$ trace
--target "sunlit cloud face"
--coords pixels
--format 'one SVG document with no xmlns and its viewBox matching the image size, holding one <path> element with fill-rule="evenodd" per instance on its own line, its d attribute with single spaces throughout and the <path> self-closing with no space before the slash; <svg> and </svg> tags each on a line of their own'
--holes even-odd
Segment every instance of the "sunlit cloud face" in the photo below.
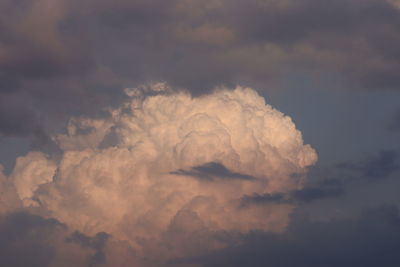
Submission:
<svg viewBox="0 0 400 267">
<path fill-rule="evenodd" d="M 290 118 L 268 105 L 253 89 L 238 87 L 234 90 L 218 89 L 210 94 L 195 98 L 185 93 L 176 93 L 163 83 L 156 83 L 146 87 L 125 90 L 129 99 L 121 108 L 110 110 L 108 117 L 103 119 L 71 118 L 66 134 L 55 135 L 54 139 L 62 150 L 62 158 L 53 158 L 40 152 L 30 153 L 18 159 L 12 177 L 19 197 L 26 207 L 33 207 L 67 225 L 88 235 L 93 235 L 99 232 L 107 232 L 117 239 L 126 240 L 139 252 L 151 248 L 163 253 L 159 243 L 167 240 L 176 246 L 168 250 L 169 256 L 184 254 L 192 248 L 186 244 L 193 233 L 206 233 L 220 231 L 232 231 L 244 233 L 252 230 L 281 231 L 287 226 L 294 204 L 284 203 L 272 203 L 268 205 L 240 205 L 243 197 L 256 194 L 284 193 L 302 188 L 307 168 L 318 160 L 316 153 L 309 145 L 303 145 L 302 136 Z M 218 241 L 202 240 L 210 247 L 222 246 Z"/>
</svg>

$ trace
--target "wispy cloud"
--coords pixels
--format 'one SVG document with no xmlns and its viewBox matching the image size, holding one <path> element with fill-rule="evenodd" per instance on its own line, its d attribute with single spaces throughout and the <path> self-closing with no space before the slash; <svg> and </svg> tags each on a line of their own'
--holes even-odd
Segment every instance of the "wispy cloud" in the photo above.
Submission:
<svg viewBox="0 0 400 267">
<path fill-rule="evenodd" d="M 252 176 L 235 172 L 233 172 L 228 169 L 223 165 L 217 162 L 210 162 L 205 164 L 193 167 L 188 170 L 179 170 L 171 172 L 171 174 L 190 176 L 200 179 L 210 180 L 211 181 L 218 178 L 223 179 L 228 179 L 251 180 L 255 180 L 256 178 Z"/>
</svg>

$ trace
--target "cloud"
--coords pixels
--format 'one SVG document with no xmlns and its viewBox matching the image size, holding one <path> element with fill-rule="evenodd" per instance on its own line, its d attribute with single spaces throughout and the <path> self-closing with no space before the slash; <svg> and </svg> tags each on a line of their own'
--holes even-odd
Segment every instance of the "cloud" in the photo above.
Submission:
<svg viewBox="0 0 400 267">
<path fill-rule="evenodd" d="M 351 171 L 357 173 L 361 177 L 373 181 L 390 177 L 394 173 L 400 170 L 400 166 L 398 162 L 399 154 L 397 150 L 384 150 L 375 155 L 357 163 L 343 163 L 338 165 L 339 168 Z"/>
<path fill-rule="evenodd" d="M 30 266 L 34 267 L 38 266 L 77 266 L 81 267 L 88 266 L 88 260 L 91 250 L 83 249 L 76 245 L 65 242 L 65 240 L 69 234 L 67 227 L 54 219 L 48 219 L 23 211 L 13 213 L 9 213 L 0 217 L 0 252 L 1 264 L 5 266 Z"/>
<path fill-rule="evenodd" d="M 383 205 L 376 208 L 365 210 L 358 218 L 333 221 L 321 222 L 310 221 L 305 218 L 296 218 L 287 232 L 280 234 L 256 232 L 246 235 L 237 245 L 195 258 L 183 259 L 175 263 L 196 264 L 209 267 L 214 266 L 280 266 L 284 267 L 297 266 L 326 266 L 330 267 L 339 266 L 347 267 L 370 266 L 397 266 L 400 262 L 400 258 L 397 252 L 399 246 L 400 228 L 399 208 L 395 205 Z"/>
<path fill-rule="evenodd" d="M 258 82 L 270 84 L 276 78 L 293 69 L 303 72 L 334 72 L 351 83 L 355 87 L 380 89 L 385 88 L 397 89 L 399 85 L 398 72 L 398 28 L 400 21 L 400 12 L 396 7 L 386 1 L 372 0 L 323 2 L 316 0 L 278 2 L 273 0 L 265 1 L 221 1 L 209 0 L 197 5 L 194 1 L 173 1 L 166 5 L 163 1 L 161 9 L 154 0 L 150 4 L 118 2 L 111 7 L 104 4 L 95 15 L 100 25 L 105 25 L 98 32 L 99 37 L 112 36 L 107 45 L 117 45 L 130 53 L 117 52 L 105 54 L 102 59 L 109 62 L 119 70 L 131 65 L 132 72 L 128 71 L 130 76 L 139 79 L 161 79 L 180 87 L 184 87 L 198 94 L 220 84 L 253 83 Z M 141 35 L 147 37 L 138 42 L 133 36 Z M 100 47 L 101 51 L 107 51 L 107 47 Z M 137 15 L 140 11 L 147 16 Z M 387 40 L 382 43 L 375 40 Z M 141 43 L 149 44 L 144 47 Z"/>
<path fill-rule="evenodd" d="M 119 108 L 110 110 L 110 114 L 103 118 L 72 118 L 66 132 L 52 137 L 62 150 L 61 156 L 53 157 L 42 152 L 31 152 L 17 159 L 16 167 L 10 176 L 24 207 L 53 218 L 86 236 L 93 236 L 103 231 L 117 240 L 126 240 L 139 257 L 153 253 L 163 260 L 224 246 L 224 242 L 215 237 L 213 233 L 229 231 L 243 233 L 254 230 L 283 231 L 289 222 L 289 216 L 296 203 L 277 204 L 242 207 L 239 202 L 244 195 L 283 193 L 302 189 L 308 167 L 317 161 L 316 152 L 308 145 L 303 144 L 302 136 L 289 117 L 274 109 L 252 89 L 239 87 L 233 90 L 218 88 L 213 93 L 195 98 L 186 93 L 177 93 L 162 84 L 154 84 L 147 87 L 125 90 L 131 97 Z M 77 234 L 69 239 L 85 247 L 97 249 L 97 254 L 91 258 L 96 262 L 102 262 L 103 244 L 96 241 Z M 103 144 L 111 133 L 115 143 Z M 151 94 L 143 93 L 149 87 Z M 198 243 L 191 242 L 199 237 Z M 199 177 L 211 177 L 206 180 Z M 162 244 L 168 244 L 169 250 Z"/>
<path fill-rule="evenodd" d="M 106 263 L 106 257 L 104 251 L 104 249 L 108 240 L 110 236 L 106 233 L 102 232 L 101 233 L 97 233 L 94 237 L 87 236 L 79 232 L 76 231 L 70 235 L 66 240 L 66 242 L 71 242 L 79 244 L 81 247 L 86 248 L 91 248 L 95 250 L 96 251 L 90 258 L 89 266 L 93 265 L 102 264 Z"/>
<path fill-rule="evenodd" d="M 37 216 L 33 216 L 25 213 L 15 213 L 0 219 L 0 248 L 1 264 L 7 266 L 49 266 L 50 263 L 55 253 L 54 249 L 50 244 L 46 242 L 46 239 L 52 236 L 58 229 L 63 227 L 56 221 L 51 219 L 47 220 Z"/>
<path fill-rule="evenodd" d="M 369 159 L 361 165 L 362 170 L 362 174 L 366 177 L 370 179 L 375 179 L 384 178 L 389 176 L 396 171 L 400 170 L 400 166 L 397 161 L 399 157 L 398 152 L 394 150 L 386 150 L 388 151 L 383 151 L 379 153 L 376 157 Z"/>
<path fill-rule="evenodd" d="M 318 167 L 314 168 L 315 172 L 309 174 L 310 181 L 305 184 L 303 188 L 283 193 L 274 193 L 246 195 L 242 200 L 242 205 L 267 205 L 271 203 L 296 203 L 302 205 L 329 198 L 337 198 L 345 195 L 351 186 L 361 186 L 365 182 L 374 182 L 392 177 L 400 170 L 398 159 L 398 150 L 383 150 L 375 154 L 370 155 L 358 161 L 343 162 L 327 169 L 318 171 Z"/>
<path fill-rule="evenodd" d="M 98 233 L 92 236 L 88 236 L 76 231 L 72 232 L 67 226 L 54 219 L 49 219 L 25 210 L 21 210 L 17 212 L 10 212 L 6 214 L 1 214 L 0 219 L 0 251 L 1 265 L 8 266 L 57 267 L 78 266 L 76 267 L 99 266 L 130 266 L 135 265 L 136 260 L 132 259 L 134 254 L 130 251 L 131 255 L 125 255 L 124 260 L 130 261 L 126 263 L 114 259 L 118 256 L 122 256 L 125 248 L 123 242 L 115 240 L 106 233 Z"/>
<path fill-rule="evenodd" d="M 242 205 L 246 206 L 249 205 L 267 205 L 273 203 L 281 204 L 288 203 L 304 204 L 323 199 L 328 198 L 338 197 L 344 195 L 345 191 L 345 184 L 341 180 L 335 179 L 329 179 L 323 181 L 316 185 L 306 185 L 304 188 L 295 190 L 285 193 L 275 193 L 259 194 L 247 195 L 242 198 Z"/>
<path fill-rule="evenodd" d="M 4 168 L 0 163 L 0 216 L 9 212 L 15 211 L 22 207 L 22 203 L 16 191 L 13 181 L 7 177 L 4 173 Z"/>
<path fill-rule="evenodd" d="M 0 33 L 2 37 L 2 41 L 0 61 L 0 68 L 3 73 L 12 74 L 16 76 L 31 78 L 49 77 L 66 74 L 83 72 L 90 67 L 90 55 L 87 50 L 87 46 L 83 37 L 80 31 L 81 27 L 73 27 L 68 23 L 69 11 L 67 7 L 67 3 L 63 1 L 54 1 L 42 0 L 37 2 L 19 1 L 18 2 L 6 0 L 1 2 L 2 18 L 0 22 L 2 27 Z"/>
<path fill-rule="evenodd" d="M 348 193 L 347 190 L 353 186 L 362 186 L 364 182 L 374 182 L 391 177 L 399 171 L 400 167 L 398 161 L 398 150 L 383 150 L 375 154 L 366 157 L 358 161 L 354 161 L 344 162 L 323 170 L 317 171 L 318 167 L 313 169 L 317 172 L 309 174 L 310 181 L 305 184 L 303 188 L 283 193 L 272 193 L 247 195 L 242 198 L 242 205 L 267 205 L 273 203 L 279 204 L 290 203 L 295 203 L 301 205 L 307 204 L 324 199 L 331 198 L 337 198 L 343 196 Z"/>
<path fill-rule="evenodd" d="M 331 179 L 333 180 L 328 180 L 323 182 L 320 186 L 311 187 L 307 187 L 303 189 L 294 191 L 291 196 L 295 200 L 302 202 L 310 202 L 321 199 L 342 196 L 345 192 L 343 183 L 338 180 Z"/>
<path fill-rule="evenodd" d="M 8 97 L 10 98 L 0 98 L 0 134 L 7 136 L 26 136 L 33 133 L 38 127 L 37 119 L 34 112 L 28 106 L 22 107 L 25 101 L 20 99 Z"/>
<path fill-rule="evenodd" d="M 192 176 L 200 179 L 213 180 L 216 178 L 229 179 L 234 179 L 253 180 L 257 178 L 251 176 L 239 173 L 232 172 L 228 170 L 225 166 L 219 163 L 215 162 L 210 162 L 203 165 L 193 167 L 189 170 L 180 170 L 171 172 L 171 174 L 181 175 L 186 176 Z"/>
<path fill-rule="evenodd" d="M 54 162 L 48 160 L 45 154 L 38 152 L 30 152 L 24 157 L 19 157 L 16 161 L 15 167 L 12 174 L 10 178 L 13 182 L 17 193 L 20 199 L 25 202 L 26 205 L 30 205 L 35 192 L 38 188 L 38 185 L 47 183 L 52 181 L 52 177 L 54 176 L 56 169 Z M 35 205 L 35 202 L 31 203 Z"/>
<path fill-rule="evenodd" d="M 330 2 L 316 0 L 296 1 L 253 0 L 247 1 L 206 0 L 199 3 L 192 1 L 112 1 L 55 1 L 43 0 L 36 2 L 7 0 L 1 2 L 0 39 L 0 98 L 6 103 L 10 101 L 12 107 L 1 111 L 0 132 L 6 135 L 28 136 L 38 117 L 45 113 L 48 125 L 56 125 L 74 115 L 88 115 L 92 116 L 111 103 L 118 104 L 122 101 L 121 88 L 155 80 L 163 80 L 177 88 L 184 88 L 196 96 L 210 92 L 214 86 L 243 84 L 250 86 L 261 85 L 270 88 L 287 79 L 289 73 L 303 73 L 312 77 L 327 73 L 347 81 L 347 87 L 380 89 L 384 88 L 397 90 L 399 86 L 399 45 L 400 11 L 394 1 L 368 0 L 342 0 Z"/>
<path fill-rule="evenodd" d="M 102 231 L 128 241 L 128 246 L 120 240 L 107 240 L 104 251 L 118 251 L 108 257 L 118 262 L 117 253 L 130 254 L 130 245 L 164 255 L 154 244 L 158 241 L 176 249 L 171 255 L 200 250 L 210 244 L 210 249 L 224 245 L 208 232 L 229 231 L 245 232 L 256 229 L 281 230 L 289 222 L 288 215 L 295 205 L 342 194 L 341 185 L 303 187 L 306 170 L 317 158 L 311 148 L 303 145 L 302 137 L 289 119 L 267 105 L 251 90 L 221 91 L 208 95 L 218 85 L 261 85 L 263 89 L 287 79 L 289 73 L 324 74 L 337 75 L 347 81 L 346 86 L 367 89 L 399 89 L 399 9 L 396 1 L 367 0 L 245 1 L 230 0 L 180 1 L 67 1 L 63 0 L 15 1 L 8 0 L 0 2 L 0 134 L 34 139 L 33 146 L 36 151 L 20 158 L 12 177 L 0 176 L 0 212 L 4 213 L 24 207 L 34 210 L 47 218 L 52 217 L 90 237 Z M 372 180 L 388 177 L 398 170 L 397 155 L 386 153 L 368 161 L 355 163 L 347 170 Z M 172 89 L 161 93 L 156 89 L 126 103 L 121 89 L 154 80 L 168 81 Z M 258 198 L 265 204 L 243 209 L 239 203 L 244 196 Z M 65 132 L 59 131 L 71 116 L 80 117 L 71 120 Z M 97 115 L 110 105 L 111 115 Z"/>
</svg>

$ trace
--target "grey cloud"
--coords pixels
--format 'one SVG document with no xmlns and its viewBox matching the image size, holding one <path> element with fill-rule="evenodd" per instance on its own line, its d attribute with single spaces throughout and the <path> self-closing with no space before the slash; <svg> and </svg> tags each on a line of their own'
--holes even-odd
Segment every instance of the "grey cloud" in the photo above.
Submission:
<svg viewBox="0 0 400 267">
<path fill-rule="evenodd" d="M 159 1 L 88 1 L 84 3 L 76 1 L 46 1 L 40 6 L 30 1 L 7 1 L 0 2 L 0 99 L 26 97 L 24 103 L 15 103 L 13 111 L 2 111 L 0 126 L 4 135 L 19 135 L 31 131 L 29 115 L 24 119 L 28 122 L 16 126 L 12 119 L 22 115 L 30 105 L 36 114 L 46 114 L 48 124 L 55 124 L 71 116 L 98 112 L 111 103 L 122 101 L 122 87 L 131 87 L 150 80 L 163 80 L 178 88 L 186 88 L 194 95 L 204 94 L 217 85 L 260 85 L 265 87 L 285 78 L 284 74 L 289 71 L 338 73 L 349 81 L 352 86 L 367 88 L 399 88 L 400 50 L 400 11 L 386 1 L 376 0 L 349 0 L 327 1 L 313 0 L 293 1 L 240 1 Z"/>
<path fill-rule="evenodd" d="M 181 245 L 190 246 L 199 253 L 192 253 L 190 258 L 179 258 L 166 262 L 157 262 L 157 256 L 154 250 L 154 257 L 145 261 L 153 261 L 156 266 L 189 266 L 194 263 L 198 266 L 297 266 L 334 267 L 383 266 L 394 267 L 400 265 L 400 257 L 397 252 L 400 245 L 400 214 L 397 205 L 388 204 L 363 211 L 360 216 L 354 218 L 324 221 L 312 221 L 298 213 L 293 216 L 291 223 L 286 231 L 282 233 L 276 233 L 255 231 L 245 234 L 222 232 L 209 233 L 203 231 L 200 224 L 196 232 L 182 233 L 180 240 L 188 242 Z M 68 235 L 66 227 L 55 220 L 21 212 L 4 216 L 0 220 L 0 248 L 1 264 L 5 266 L 101 266 L 105 261 L 105 249 L 110 235 L 104 233 L 99 233 L 93 236 L 87 236 L 77 232 Z M 175 228 L 168 233 L 165 241 L 168 246 L 182 229 L 178 222 Z M 221 249 L 207 249 L 208 239 L 217 240 L 228 246 Z M 57 253 L 67 253 L 70 248 L 65 250 L 64 246 L 75 246 L 76 251 L 87 250 L 82 255 L 66 254 L 62 257 L 57 258 Z M 196 214 L 180 214 L 184 216 L 196 220 Z M 87 260 L 79 259 L 83 255 Z M 169 238 L 171 233 L 174 238 Z M 58 260 L 69 260 L 64 262 Z"/>
<path fill-rule="evenodd" d="M 307 187 L 303 189 L 294 191 L 292 192 L 291 197 L 295 200 L 301 202 L 310 202 L 321 199 L 328 198 L 337 197 L 341 196 L 345 194 L 345 185 L 339 180 L 335 179 L 331 179 L 323 182 L 321 185 L 312 187 Z"/>
<path fill-rule="evenodd" d="M 262 194 L 258 194 L 244 197 L 242 200 L 242 205 L 260 205 L 273 203 L 274 204 L 295 203 L 300 204 L 304 204 L 316 201 L 323 199 L 343 196 L 345 193 L 345 184 L 341 181 L 337 179 L 329 179 L 315 185 L 307 185 L 305 188 L 291 191 L 287 193 Z"/>
<path fill-rule="evenodd" d="M 235 14 L 234 22 L 242 41 L 262 43 L 272 43 L 285 48 L 291 62 L 291 57 L 300 59 L 292 62 L 306 69 L 313 66 L 340 73 L 351 82 L 352 86 L 377 89 L 388 88 L 399 88 L 400 82 L 398 73 L 399 65 L 399 46 L 400 40 L 399 36 L 400 16 L 399 10 L 385 1 L 364 0 L 358 1 L 340 0 L 336 1 L 305 0 L 307 1 L 291 1 L 284 7 L 265 6 L 263 9 L 257 1 L 250 1 L 250 5 L 241 1 L 236 1 L 241 8 Z M 299 49 L 302 45 L 308 48 L 310 53 Z M 246 15 L 241 16 L 241 11 Z"/>
<path fill-rule="evenodd" d="M 313 41 L 313 37 L 317 34 L 322 34 L 327 33 L 326 37 L 331 37 L 334 35 L 339 38 L 347 36 L 351 38 L 350 34 L 362 35 L 367 34 L 377 34 L 377 32 L 369 33 L 364 32 L 366 26 L 370 24 L 371 20 L 382 26 L 394 26 L 393 23 L 397 26 L 400 21 L 399 12 L 391 5 L 385 1 L 364 0 L 358 1 L 341 0 L 335 1 L 329 1 L 305 0 L 301 1 L 287 1 L 283 4 L 270 2 L 262 7 L 259 1 L 249 1 L 249 4 L 241 1 L 235 1 L 239 12 L 242 12 L 248 16 L 236 17 L 239 29 L 243 29 L 241 34 L 252 40 L 268 41 L 291 45 L 297 42 L 308 40 Z"/>
<path fill-rule="evenodd" d="M 67 226 L 54 219 L 47 219 L 40 216 L 32 214 L 26 211 L 22 211 L 13 213 L 3 214 L 0 218 L 0 266 L 30 267 L 61 266 L 75 266 L 79 267 L 94 266 L 101 264 L 106 263 L 105 248 L 109 235 L 105 233 L 99 233 L 92 237 L 76 232 L 71 234 Z"/>
<path fill-rule="evenodd" d="M 245 196 L 242 200 L 242 205 L 247 206 L 247 205 L 258 204 L 263 204 L 276 203 L 274 204 L 288 203 L 292 202 L 292 199 L 287 195 L 283 193 L 275 193 L 273 194 L 257 194 L 249 196 Z"/>
<path fill-rule="evenodd" d="M 0 70 L 5 71 L 21 78 L 50 78 L 54 76 L 76 73 L 74 74 L 80 74 L 90 68 L 91 61 L 89 48 L 81 31 L 84 25 L 76 26 L 72 32 L 71 27 L 63 27 L 64 21 L 68 18 L 68 14 L 62 2 L 57 2 L 45 1 L 40 5 L 34 2 L 24 1 L 11 1 L 7 0 L 1 2 L 1 18 L 0 22 L 1 47 Z"/>
<path fill-rule="evenodd" d="M 119 140 L 118 136 L 115 130 L 115 128 L 111 128 L 109 134 L 106 135 L 103 140 L 99 145 L 99 148 L 102 149 L 109 147 L 112 147 L 117 145 Z"/>
<path fill-rule="evenodd" d="M 400 17 L 398 9 L 384 1 L 370 0 L 352 1 L 348 0 L 328 1 L 308 0 L 304 1 L 287 1 L 283 4 L 271 1 L 218 1 L 207 1 L 201 5 L 188 1 L 182 4 L 174 1 L 162 4 L 162 8 L 157 8 L 153 1 L 148 5 L 119 3 L 123 8 L 116 7 L 99 11 L 98 22 L 105 27 L 99 27 L 97 38 L 112 37 L 107 39 L 107 44 L 97 48 L 104 52 L 101 58 L 109 63 L 123 75 L 129 75 L 139 80 L 154 79 L 164 79 L 171 83 L 188 88 L 196 94 L 220 83 L 230 83 L 262 81 L 268 83 L 278 73 L 277 68 L 286 69 L 296 66 L 302 70 L 324 70 L 339 72 L 359 86 L 375 88 L 397 88 L 399 84 L 398 76 L 399 54 L 398 50 Z M 212 43 L 213 39 L 226 33 L 226 37 L 217 43 Z M 114 45 L 121 47 L 120 51 L 111 51 L 106 48 Z M 140 39 L 134 38 L 138 34 L 142 35 Z M 264 50 L 266 44 L 271 47 Z"/>
<path fill-rule="evenodd" d="M 370 179 L 384 178 L 389 176 L 396 171 L 400 170 L 400 166 L 398 162 L 399 155 L 397 151 L 388 150 L 380 152 L 378 156 L 373 158 L 369 159 L 360 166 L 362 168 L 362 172 L 364 176 Z"/>
<path fill-rule="evenodd" d="M 342 220 L 321 222 L 311 221 L 305 218 L 297 217 L 291 224 L 286 232 L 279 234 L 258 232 L 250 233 L 242 238 L 237 245 L 201 256 L 188 259 L 181 259 L 176 262 L 198 264 L 202 266 L 274 266 L 289 267 L 296 266 L 335 267 L 339 266 L 348 267 L 383 266 L 394 267 L 400 265 L 400 257 L 397 252 L 400 246 L 400 219 L 398 206 L 393 205 L 385 205 L 366 210 L 358 218 Z"/>
<path fill-rule="evenodd" d="M 383 150 L 358 161 L 352 162 L 343 162 L 321 173 L 316 174 L 312 173 L 311 176 L 318 176 L 317 180 L 308 184 L 302 189 L 291 191 L 286 193 L 282 193 L 255 195 L 247 196 L 242 199 L 242 205 L 259 205 L 273 203 L 277 204 L 288 203 L 306 204 L 323 199 L 340 197 L 346 194 L 347 188 L 353 183 L 359 184 L 364 181 L 371 182 L 388 178 L 400 171 L 399 156 L 399 151 L 394 150 Z M 321 180 L 324 175 L 326 178 Z"/>
<path fill-rule="evenodd" d="M 219 163 L 215 162 L 210 162 L 205 164 L 193 167 L 189 170 L 178 170 L 174 172 L 171 172 L 171 174 L 190 176 L 200 179 L 210 180 L 211 181 L 218 178 L 225 179 L 253 180 L 257 178 L 244 174 L 233 172 L 228 169 L 223 165 Z"/>
<path fill-rule="evenodd" d="M 38 115 L 33 106 L 29 104 L 29 100 L 23 97 L 17 97 L 12 95 L 5 98 L 0 98 L 0 135 L 31 138 L 31 148 L 34 150 L 42 150 L 50 153 L 59 152 L 59 148 L 49 136 L 46 130 L 43 119 L 41 119 L 39 113 Z"/>
<path fill-rule="evenodd" d="M 0 92 L 4 93 L 11 92 L 18 90 L 18 89 L 20 85 L 18 79 L 11 74 L 4 72 L 0 72 Z"/>
<path fill-rule="evenodd" d="M 353 163 L 353 162 L 339 164 L 338 167 L 355 173 L 362 178 L 364 178 L 372 181 L 389 177 L 394 173 L 400 170 L 399 159 L 399 152 L 396 150 L 385 150 L 380 152 L 376 155 L 369 157 L 362 161 Z"/>
<path fill-rule="evenodd" d="M 94 266 L 98 264 L 102 264 L 106 262 L 106 256 L 104 252 L 104 249 L 106 245 L 107 240 L 109 239 L 110 235 L 104 232 L 98 233 L 94 236 L 93 237 L 87 236 L 82 233 L 76 231 L 76 232 L 72 233 L 66 240 L 68 242 L 72 242 L 76 243 L 85 248 L 90 248 L 95 250 L 95 253 L 89 257 L 89 266 Z"/>
<path fill-rule="evenodd" d="M 25 100 L 14 97 L 9 97 L 0 99 L 0 133 L 6 136 L 25 136 L 31 134 L 37 126 L 37 119 L 33 110 L 27 105 Z"/>
<path fill-rule="evenodd" d="M 28 214 L 28 213 L 21 212 L 8 215 L 0 219 L 0 264 L 3 266 L 48 266 L 55 254 L 55 250 L 51 243 L 46 242 L 46 239 L 51 237 L 56 232 L 64 227 L 63 225 L 52 219 L 44 219 L 38 216 Z"/>
<path fill-rule="evenodd" d="M 79 25 L 75 31 L 67 31 L 61 27 L 68 14 L 63 6 L 62 1 L 45 1 L 41 2 L 21 1 L 7 1 L 0 2 L 0 99 L 1 105 L 0 118 L 0 133 L 10 136 L 26 136 L 33 135 L 40 125 L 38 118 L 43 112 L 50 121 L 60 119 L 59 113 L 71 113 L 64 107 L 72 105 L 76 106 L 76 88 L 71 88 L 72 80 L 81 79 L 94 67 L 90 50 L 82 31 L 84 25 Z M 70 97 L 75 98 L 75 104 Z M 44 132 L 43 126 L 40 131 Z"/>
</svg>

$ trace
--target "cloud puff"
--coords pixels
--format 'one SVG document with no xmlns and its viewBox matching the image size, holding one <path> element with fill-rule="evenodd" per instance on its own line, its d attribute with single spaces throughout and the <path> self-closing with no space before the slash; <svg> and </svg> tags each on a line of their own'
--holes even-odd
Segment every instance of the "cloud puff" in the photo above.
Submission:
<svg viewBox="0 0 400 267">
<path fill-rule="evenodd" d="M 63 224 L 54 219 L 46 219 L 41 216 L 35 215 L 25 211 L 13 212 L 0 216 L 0 257 L 2 266 L 61 267 L 75 266 L 80 267 L 94 266 L 105 263 L 105 249 L 111 260 L 115 258 L 115 250 L 122 256 L 123 249 L 123 245 L 119 242 L 110 239 L 108 235 L 104 233 L 99 233 L 91 237 L 78 232 L 72 232 Z M 130 264 L 121 264 L 117 261 L 112 261 L 109 266 L 131 266 L 135 262 L 130 260 Z M 106 249 L 107 245 L 113 246 L 113 249 Z"/>
<path fill-rule="evenodd" d="M 308 145 L 304 145 L 301 134 L 289 117 L 274 109 L 252 89 L 239 87 L 233 90 L 217 89 L 214 93 L 195 98 L 185 93 L 173 93 L 163 84 L 155 84 L 146 90 L 134 89 L 126 90 L 131 97 L 122 107 L 110 110 L 110 115 L 103 119 L 75 118 L 71 120 L 66 133 L 53 137 L 63 151 L 60 159 L 52 159 L 40 152 L 32 152 L 18 159 L 12 177 L 18 194 L 26 207 L 36 207 L 70 227 L 88 235 L 105 232 L 120 240 L 126 240 L 139 251 L 167 238 L 176 247 L 168 250 L 169 257 L 179 255 L 183 251 L 190 250 L 190 246 L 177 248 L 177 243 L 184 244 L 188 233 L 192 234 L 219 231 L 236 231 L 244 233 L 253 230 L 281 231 L 287 226 L 294 203 L 275 203 L 242 207 L 241 198 L 246 195 L 286 192 L 302 189 L 307 168 L 317 161 L 316 152 Z M 203 241 L 210 242 L 209 247 L 219 247 L 221 242 L 212 241 Z M 103 143 L 111 134 L 114 140 L 112 145 Z"/>
<path fill-rule="evenodd" d="M 47 159 L 46 155 L 40 152 L 29 152 L 26 156 L 18 158 L 16 162 L 15 167 L 11 176 L 13 182 L 17 193 L 20 199 L 27 205 L 36 204 L 32 199 L 34 192 L 38 189 L 38 185 L 47 183 L 52 181 L 56 168 L 55 164 L 50 160 Z"/>
</svg>

